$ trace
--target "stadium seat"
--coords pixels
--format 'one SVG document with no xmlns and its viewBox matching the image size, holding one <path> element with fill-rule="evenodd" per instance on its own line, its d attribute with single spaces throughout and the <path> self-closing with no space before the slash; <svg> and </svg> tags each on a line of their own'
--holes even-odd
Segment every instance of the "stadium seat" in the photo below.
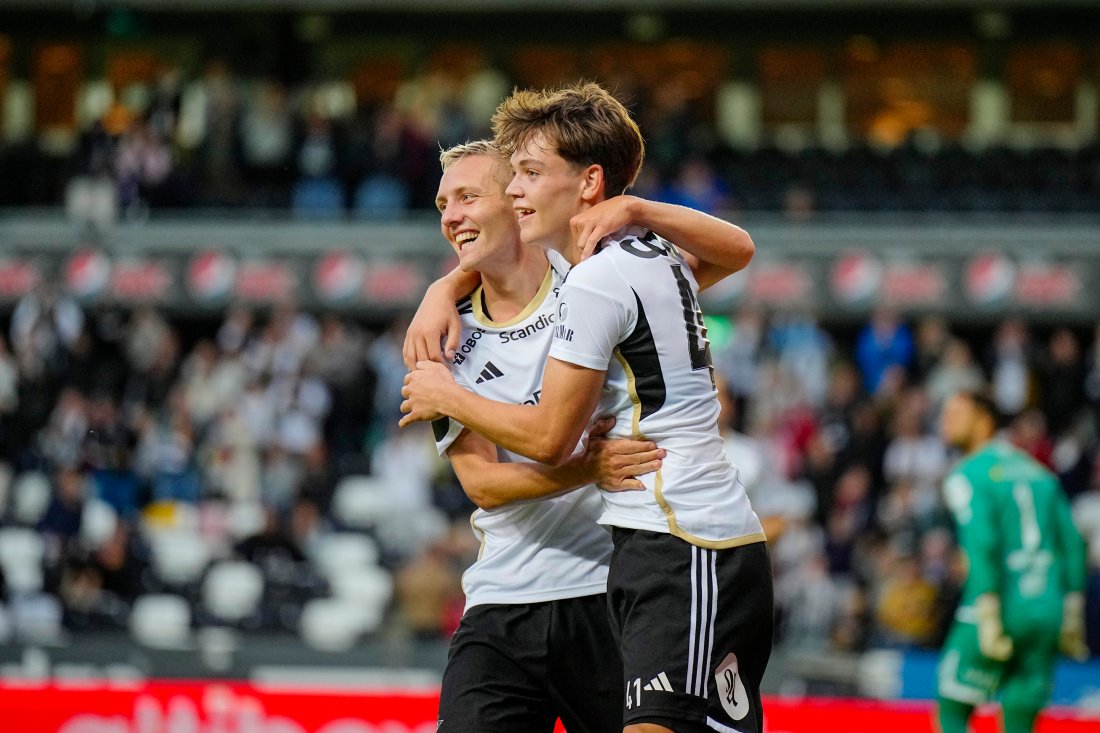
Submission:
<svg viewBox="0 0 1100 733">
<path fill-rule="evenodd" d="M 393 594 L 394 583 L 393 576 L 387 571 L 377 566 L 345 569 L 335 573 L 330 580 L 335 598 L 346 600 L 360 607 L 383 614 Z"/>
<path fill-rule="evenodd" d="M 176 649 L 188 647 L 190 638 L 191 610 L 186 600 L 180 596 L 168 594 L 147 594 L 139 597 L 135 602 L 130 618 L 130 628 L 132 636 L 140 643 L 151 648 L 166 649 Z"/>
<path fill-rule="evenodd" d="M 157 575 L 163 582 L 174 585 L 192 583 L 200 578 L 210 559 L 210 552 L 202 536 L 193 531 L 181 529 L 156 531 L 150 534 L 149 541 L 152 553 L 152 565 Z"/>
<path fill-rule="evenodd" d="M 409 206 L 409 196 L 407 188 L 404 183 L 392 176 L 384 174 L 377 174 L 366 179 L 356 188 L 354 200 L 354 213 L 357 218 L 392 218 L 406 213 Z"/>
<path fill-rule="evenodd" d="M 445 515 L 439 510 L 433 507 L 424 507 L 411 512 L 407 511 L 394 514 L 376 528 L 379 543 L 387 553 L 405 558 L 415 555 L 420 549 L 441 539 L 447 534 L 449 526 Z"/>
<path fill-rule="evenodd" d="M 330 580 L 342 572 L 375 566 L 379 558 L 378 548 L 370 538 L 361 534 L 345 532 L 328 534 L 319 539 L 314 560 L 319 570 Z"/>
<path fill-rule="evenodd" d="M 203 581 L 202 596 L 205 609 L 218 619 L 230 622 L 237 622 L 245 619 L 257 612 L 264 589 L 264 581 L 262 573 L 258 567 L 250 563 L 242 561 L 229 561 L 218 563 L 212 566 Z"/>
<path fill-rule="evenodd" d="M 89 547 L 98 548 L 115 533 L 118 523 L 118 515 L 111 505 L 101 499 L 90 499 L 85 502 L 82 514 L 80 530 L 81 537 Z"/>
<path fill-rule="evenodd" d="M 43 561 L 45 546 L 44 538 L 34 530 L 24 528 L 8 527 L 0 530 L 0 564 L 6 584 L 10 592 L 17 595 L 32 593 L 41 589 L 43 584 Z"/>
<path fill-rule="evenodd" d="M 393 502 L 387 492 L 382 479 L 367 475 L 354 475 L 343 478 L 337 485 L 334 494 L 332 509 L 334 518 L 343 525 L 359 529 L 372 528 L 384 522 L 393 512 Z"/>
<path fill-rule="evenodd" d="M 374 610 L 361 607 L 350 601 L 338 598 L 324 598 L 309 601 L 304 608 L 300 621 L 299 630 L 304 642 L 315 649 L 332 652 L 346 651 L 354 647 L 361 635 L 376 630 L 381 624 L 382 616 Z"/>
<path fill-rule="evenodd" d="M 304 178 L 295 183 L 292 192 L 292 209 L 295 218 L 307 220 L 329 220 L 342 218 L 344 213 L 344 193 L 340 182 L 331 178 Z"/>
<path fill-rule="evenodd" d="M 263 506 L 256 502 L 241 501 L 233 503 L 230 507 L 228 517 L 228 529 L 233 538 L 240 540 L 254 535 L 263 530 L 265 523 L 265 514 Z"/>
<path fill-rule="evenodd" d="M 27 471 L 20 474 L 15 480 L 12 487 L 14 519 L 22 524 L 33 525 L 37 523 L 48 507 L 51 496 L 51 490 L 49 478 L 43 473 L 39 471 Z"/>
<path fill-rule="evenodd" d="M 10 602 L 12 626 L 17 636 L 28 641 L 50 644 L 63 640 L 62 620 L 63 610 L 60 601 L 56 597 L 42 593 L 19 596 Z"/>
</svg>

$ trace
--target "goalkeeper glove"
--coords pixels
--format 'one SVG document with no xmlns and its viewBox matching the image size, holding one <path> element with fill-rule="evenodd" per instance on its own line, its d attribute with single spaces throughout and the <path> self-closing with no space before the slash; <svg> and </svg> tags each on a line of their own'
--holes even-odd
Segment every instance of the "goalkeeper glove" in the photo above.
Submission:
<svg viewBox="0 0 1100 733">
<path fill-rule="evenodd" d="M 1066 595 L 1064 600 L 1063 615 L 1059 639 L 1059 648 L 1062 653 L 1079 661 L 1083 661 L 1088 657 L 1089 651 L 1084 640 L 1084 599 L 1082 593 L 1074 592 Z"/>
<path fill-rule="evenodd" d="M 975 603 L 979 649 L 984 656 L 997 661 L 1005 661 L 1011 657 L 1013 650 L 1013 642 L 1004 632 L 1001 617 L 1001 606 L 999 597 L 993 593 L 984 593 L 977 598 Z"/>
</svg>

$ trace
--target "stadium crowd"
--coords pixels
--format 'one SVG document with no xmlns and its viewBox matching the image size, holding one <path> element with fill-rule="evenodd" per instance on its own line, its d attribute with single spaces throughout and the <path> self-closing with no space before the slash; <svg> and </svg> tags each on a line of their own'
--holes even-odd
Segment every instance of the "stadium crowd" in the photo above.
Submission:
<svg viewBox="0 0 1100 733">
<path fill-rule="evenodd" d="M 143 595 L 167 593 L 186 599 L 195 627 L 215 625 L 297 634 L 304 604 L 348 591 L 325 552 L 333 537 L 366 537 L 377 552 L 366 560 L 384 570 L 393 592 L 383 595 L 383 615 L 359 633 L 401 633 L 445 639 L 462 611 L 461 572 L 478 552 L 467 518 L 472 508 L 423 427 L 398 430 L 404 321 L 377 333 L 346 317 L 282 306 L 267 314 L 235 306 L 215 325 L 175 320 L 156 310 L 84 309 L 66 296 L 44 288 L 19 301 L 0 347 L 0 586 L 0 635 L 53 626 L 58 630 L 126 629 L 133 606 Z M 733 314 L 732 338 L 714 352 L 725 405 L 722 421 L 728 447 L 770 537 L 780 618 L 779 642 L 803 649 L 859 651 L 875 647 L 937 648 L 950 621 L 964 571 L 940 495 L 940 482 L 953 459 L 935 433 L 938 408 L 954 390 L 989 384 L 1007 420 L 1006 436 L 1059 474 L 1090 549 L 1089 643 L 1100 652 L 1100 329 L 1091 342 L 1068 328 L 1043 329 L 1013 317 L 1000 323 L 987 342 L 961 339 L 943 319 L 907 320 L 887 311 L 877 311 L 849 345 L 842 330 L 822 328 L 810 315 L 743 310 Z M 260 568 L 263 588 L 254 608 L 237 615 L 220 613 L 203 588 L 215 567 L 234 559 Z M 14 555 L 3 534 L 32 529 L 42 541 L 37 556 Z M 365 480 L 378 500 L 368 512 L 347 500 Z M 187 538 L 189 550 L 162 540 L 173 531 Z M 177 567 L 183 555 L 194 556 L 190 569 Z"/>
<path fill-rule="evenodd" d="M 98 113 L 87 112 L 60 145 L 55 134 L 23 137 L 0 146 L 0 206 L 52 206 L 92 197 L 106 202 L 106 218 L 147 216 L 150 210 L 231 208 L 288 209 L 298 218 L 390 217 L 431 208 L 439 175 L 436 150 L 483 136 L 494 106 L 517 81 L 515 71 L 498 68 L 465 49 L 462 55 L 444 57 L 420 73 L 409 73 L 386 88 L 359 92 L 347 81 L 286 84 L 272 77 L 247 78 L 235 73 L 226 61 L 210 59 L 196 78 L 186 78 L 179 68 L 167 67 L 156 80 L 117 90 Z M 921 126 L 883 146 L 853 133 L 844 149 L 826 148 L 807 140 L 789 146 L 773 135 L 750 147 L 728 145 L 714 117 L 718 83 L 690 99 L 676 74 L 661 83 L 648 81 L 622 67 L 613 69 L 616 91 L 629 101 L 648 142 L 647 165 L 636 191 L 641 195 L 712 211 L 775 211 L 800 219 L 819 211 L 965 211 L 1096 212 L 1100 206 L 1100 144 L 1073 147 L 967 146 Z"/>
</svg>

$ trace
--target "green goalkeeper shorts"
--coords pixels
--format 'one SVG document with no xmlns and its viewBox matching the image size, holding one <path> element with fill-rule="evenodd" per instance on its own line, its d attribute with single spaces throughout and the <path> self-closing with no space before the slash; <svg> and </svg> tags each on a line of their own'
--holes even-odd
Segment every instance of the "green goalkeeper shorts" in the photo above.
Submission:
<svg viewBox="0 0 1100 733">
<path fill-rule="evenodd" d="M 954 622 L 943 648 L 938 670 L 938 693 L 940 697 L 972 705 L 979 705 L 997 697 L 1007 709 L 1037 711 L 1045 705 L 1050 698 L 1054 669 L 1058 656 L 1058 627 L 1046 624 L 1008 630 L 1014 646 L 1013 654 L 1005 663 L 983 656 L 978 645 L 977 625 L 961 609 L 963 618 Z"/>
</svg>

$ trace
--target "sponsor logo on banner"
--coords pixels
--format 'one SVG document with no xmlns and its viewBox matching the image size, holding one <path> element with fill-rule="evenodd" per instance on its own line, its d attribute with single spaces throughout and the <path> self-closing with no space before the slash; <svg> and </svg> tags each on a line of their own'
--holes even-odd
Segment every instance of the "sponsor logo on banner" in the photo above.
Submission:
<svg viewBox="0 0 1100 733">
<path fill-rule="evenodd" d="M 1025 305 L 1043 307 L 1073 307 L 1079 305 L 1082 283 L 1076 268 L 1068 265 L 1041 263 L 1021 263 L 1017 273 L 1014 294 L 1017 302 Z"/>
<path fill-rule="evenodd" d="M 887 264 L 881 286 L 881 300 L 893 305 L 918 306 L 941 305 L 947 288 L 946 279 L 940 267 L 934 264 L 922 263 L 899 262 Z"/>
<path fill-rule="evenodd" d="M 245 300 L 263 302 L 277 302 L 295 298 L 297 288 L 297 278 L 295 273 L 287 264 L 268 260 L 255 260 L 240 264 L 235 287 L 235 295 Z"/>
<path fill-rule="evenodd" d="M 239 684 L 150 682 L 133 685 L 82 680 L 77 684 L 55 685 L 40 680 L 17 682 L 8 687 L 0 680 L 0 716 L 6 730 L 30 733 L 159 733 L 174 731 L 201 733 L 434 733 L 437 724 L 438 690 L 392 688 L 385 691 L 366 689 L 283 689 L 276 686 L 253 687 Z M 929 701 L 838 700 L 808 697 L 764 697 L 769 733 L 802 733 L 839 730 L 868 732 L 927 733 L 932 730 L 933 704 Z M 1089 733 L 1096 730 L 1100 715 L 1086 706 L 1047 709 L 1040 717 L 1039 728 L 1047 733 Z M 739 714 L 745 696 L 738 684 L 740 671 L 722 663 L 717 687 L 734 712 Z M 983 706 L 973 719 L 976 733 L 992 733 L 998 729 L 997 711 Z M 663 690 L 666 683 L 657 676 Z M 555 733 L 564 730 L 558 723 Z"/>
<path fill-rule="evenodd" d="M 188 265 L 186 275 L 186 284 L 189 294 L 197 301 L 203 303 L 218 302 L 226 300 L 232 292 L 237 272 L 237 264 L 234 258 L 219 250 L 210 250 L 201 253 L 192 258 Z"/>
<path fill-rule="evenodd" d="M 868 304 L 878 295 L 883 278 L 883 266 L 877 257 L 861 252 L 853 252 L 842 256 L 833 266 L 830 275 L 830 283 L 833 294 L 839 303 L 851 306 Z"/>
<path fill-rule="evenodd" d="M 367 273 L 363 281 L 363 295 L 368 301 L 378 303 L 414 303 L 419 300 L 425 286 L 424 275 L 416 265 L 410 262 L 386 262 L 382 263 L 372 263 L 367 266 Z"/>
<path fill-rule="evenodd" d="M 747 297 L 754 302 L 771 305 L 796 305 L 804 303 L 811 293 L 812 283 L 808 273 L 801 264 L 769 262 L 748 267 L 749 275 L 746 293 Z"/>
<path fill-rule="evenodd" d="M 117 261 L 112 268 L 110 292 L 113 297 L 120 300 L 147 302 L 161 301 L 167 293 L 172 279 L 163 262 L 127 259 Z"/>
<path fill-rule="evenodd" d="M 65 287 L 70 294 L 81 300 L 90 300 L 95 299 L 102 295 L 109 283 L 111 271 L 111 262 L 106 255 L 96 249 L 84 249 L 73 254 L 66 262 L 63 270 Z"/>
<path fill-rule="evenodd" d="M 1012 261 L 998 252 L 984 252 L 972 258 L 966 268 L 964 276 L 964 287 L 968 300 L 974 304 L 986 306 L 1003 304 L 1012 293 L 1016 275 L 1016 267 Z"/>
<path fill-rule="evenodd" d="M 9 299 L 17 299 L 31 291 L 37 286 L 41 278 L 41 274 L 36 264 L 30 260 L 0 259 L 0 298 Z"/>
<path fill-rule="evenodd" d="M 344 252 L 329 252 L 315 262 L 312 274 L 312 284 L 313 290 L 319 300 L 327 304 L 345 303 L 361 293 L 365 269 L 363 261 L 357 256 Z"/>
</svg>

